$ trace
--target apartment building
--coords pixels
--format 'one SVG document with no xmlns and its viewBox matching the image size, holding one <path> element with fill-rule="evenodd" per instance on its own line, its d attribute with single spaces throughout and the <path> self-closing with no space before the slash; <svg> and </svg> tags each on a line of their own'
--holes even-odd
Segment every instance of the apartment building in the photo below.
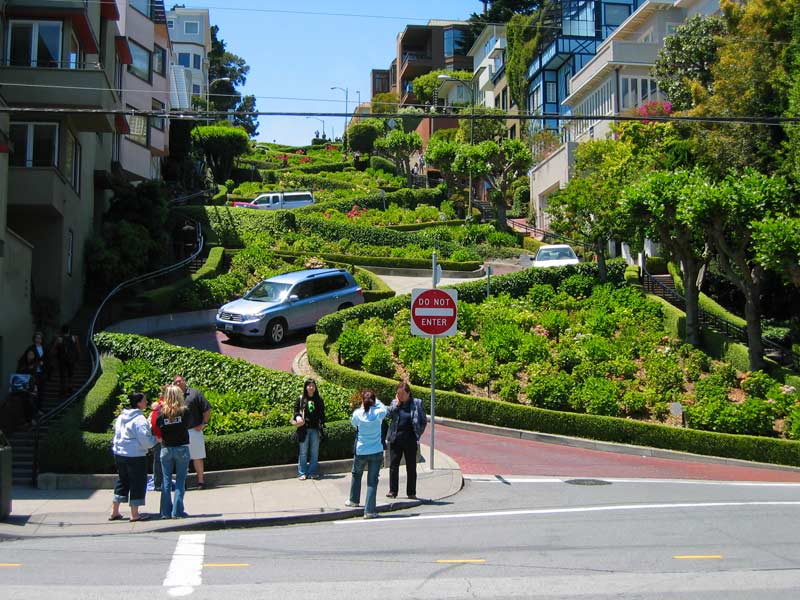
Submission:
<svg viewBox="0 0 800 600">
<path fill-rule="evenodd" d="M 209 67 L 208 55 L 211 50 L 211 40 L 209 11 L 205 9 L 192 9 L 180 7 L 175 7 L 166 14 L 167 27 L 169 34 L 172 53 L 172 90 L 173 108 L 186 109 L 191 108 L 191 97 L 196 96 L 206 99 L 208 97 Z"/>
<path fill-rule="evenodd" d="M 719 2 L 715 0 L 646 0 L 597 47 L 596 52 L 570 79 L 564 91 L 568 93 L 561 101 L 558 113 L 588 116 L 607 117 L 634 111 L 649 100 L 663 101 L 667 99 L 658 87 L 650 72 L 665 39 L 686 19 L 696 14 L 711 14 L 719 10 Z M 565 186 L 569 179 L 577 144 L 593 139 L 604 139 L 611 134 L 612 120 L 598 119 L 563 123 L 557 131 L 564 143 L 533 167 L 531 174 L 531 211 L 539 227 L 546 230 L 549 225 L 549 218 L 546 211 L 548 195 Z"/>
<path fill-rule="evenodd" d="M 114 114 L 84 110 L 113 111 L 121 106 L 120 75 L 127 57 L 125 40 L 119 36 L 118 21 L 121 15 L 114 1 L 48 0 L 0 0 L 0 107 L 7 107 L 0 115 L 0 296 L 4 312 L 0 333 L 0 382 L 4 383 L 23 349 L 29 344 L 35 320 L 52 327 L 72 317 L 81 304 L 84 282 L 84 245 L 108 200 L 107 184 L 112 168 L 114 137 L 125 125 Z M 75 109 L 65 113 L 53 109 Z M 0 395 L 7 390 L 2 383 Z"/>
<path fill-rule="evenodd" d="M 171 57 L 170 40 L 163 0 L 115 0 L 120 14 L 119 27 L 130 55 L 130 62 L 121 74 L 120 86 L 123 91 L 123 108 L 132 112 L 127 116 L 127 132 L 117 142 L 118 146 L 115 150 L 123 175 L 132 180 L 160 179 L 161 174 L 161 161 L 168 153 L 169 119 L 135 114 L 134 111 L 167 111 L 169 107 L 169 70 Z"/>
</svg>

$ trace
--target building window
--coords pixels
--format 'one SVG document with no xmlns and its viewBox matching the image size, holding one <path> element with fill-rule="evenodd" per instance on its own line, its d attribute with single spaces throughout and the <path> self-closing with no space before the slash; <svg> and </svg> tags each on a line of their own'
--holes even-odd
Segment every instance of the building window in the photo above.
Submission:
<svg viewBox="0 0 800 600">
<path fill-rule="evenodd" d="M 508 87 L 504 87 L 501 93 L 501 109 L 504 110 L 504 111 L 508 109 Z"/>
<path fill-rule="evenodd" d="M 150 18 L 151 14 L 151 0 L 130 0 L 129 3 L 132 8 L 149 18 Z"/>
<path fill-rule="evenodd" d="M 165 131 L 165 125 L 166 119 L 162 116 L 152 116 L 151 123 L 152 127 L 161 131 Z M 163 114 L 165 111 L 165 104 L 156 99 L 152 99 L 152 110 L 159 113 Z"/>
<path fill-rule="evenodd" d="M 557 102 L 557 84 L 554 82 L 546 82 L 546 97 L 545 102 Z"/>
<path fill-rule="evenodd" d="M 595 11 L 594 13 L 595 2 L 587 2 L 583 3 L 575 2 L 564 3 L 562 18 L 562 35 L 569 36 L 594 37 L 595 33 Z"/>
<path fill-rule="evenodd" d="M 666 23 L 666 35 L 668 36 L 674 34 L 681 25 L 681 23 Z"/>
<path fill-rule="evenodd" d="M 128 139 L 140 145 L 149 147 L 150 137 L 150 126 L 148 117 L 138 114 L 132 114 L 128 116 L 130 132 L 127 136 Z M 127 104 L 126 109 L 132 111 L 136 111 L 137 109 Z"/>
<path fill-rule="evenodd" d="M 201 70 L 201 56 L 198 54 L 193 54 L 193 68 L 197 70 Z"/>
<path fill-rule="evenodd" d="M 85 68 L 85 57 L 83 51 L 77 38 L 73 33 L 70 37 L 68 52 L 68 69 L 80 69 Z"/>
<path fill-rule="evenodd" d="M 61 22 L 39 21 L 11 21 L 9 25 L 8 48 L 7 52 L 9 64 L 13 66 L 24 66 L 57 68 L 61 66 L 61 44 L 62 26 Z"/>
<path fill-rule="evenodd" d="M 647 30 L 647 31 L 640 35 L 639 40 L 638 38 L 639 43 L 653 43 L 654 39 L 653 34 L 653 29 L 651 28 Z"/>
<path fill-rule="evenodd" d="M 530 109 L 533 114 L 541 114 L 541 108 L 542 104 L 541 97 L 541 87 L 537 85 L 532 91 L 529 97 L 529 101 Z"/>
<path fill-rule="evenodd" d="M 184 34 L 191 35 L 195 35 L 199 33 L 200 26 L 198 21 L 185 21 L 184 24 Z"/>
<path fill-rule="evenodd" d="M 190 53 L 178 52 L 178 64 L 186 68 L 190 67 L 191 56 Z"/>
<path fill-rule="evenodd" d="M 200 95 L 201 91 L 201 86 L 197 84 L 193 84 L 192 87 L 192 94 L 195 95 Z"/>
<path fill-rule="evenodd" d="M 75 192 L 80 195 L 81 154 L 81 147 L 77 139 L 71 132 L 67 130 L 65 136 L 65 151 L 63 167 L 63 172 Z"/>
<path fill-rule="evenodd" d="M 444 53 L 445 57 L 461 56 L 465 56 L 468 49 L 465 46 L 465 31 L 458 29 L 446 29 L 444 32 Z"/>
<path fill-rule="evenodd" d="M 152 53 L 142 46 L 130 40 L 129 43 L 132 59 L 132 64 L 128 65 L 128 72 L 141 79 L 149 83 L 152 79 Z"/>
<path fill-rule="evenodd" d="M 630 13 L 630 7 L 625 4 L 605 4 L 605 26 L 615 28 L 622 24 L 628 17 Z"/>
<path fill-rule="evenodd" d="M 164 76 L 166 73 L 166 50 L 158 45 L 154 45 L 153 58 L 153 71 L 158 74 Z"/>
<path fill-rule="evenodd" d="M 516 130 L 516 125 L 513 125 L 509 128 L 508 133 L 508 137 L 511 139 L 516 139 L 517 135 Z"/>
<path fill-rule="evenodd" d="M 169 19 L 168 21 L 167 19 L 167 26 L 170 30 L 174 29 L 174 21 L 173 19 Z"/>
<path fill-rule="evenodd" d="M 10 165 L 21 167 L 53 167 L 58 165 L 58 123 L 23 123 L 11 122 L 9 132 L 13 149 L 10 156 Z"/>
<path fill-rule="evenodd" d="M 636 108 L 651 100 L 659 100 L 661 96 L 655 79 L 643 77 L 635 77 L 633 78 L 625 77 L 621 79 L 621 108 L 624 109 Z"/>
</svg>

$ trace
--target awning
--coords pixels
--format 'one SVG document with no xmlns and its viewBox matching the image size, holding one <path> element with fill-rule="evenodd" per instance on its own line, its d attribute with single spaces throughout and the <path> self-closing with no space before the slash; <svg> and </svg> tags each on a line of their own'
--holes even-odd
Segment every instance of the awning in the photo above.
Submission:
<svg viewBox="0 0 800 600">
<path fill-rule="evenodd" d="M 127 36 L 115 36 L 115 45 L 120 64 L 127 65 L 132 64 L 132 56 Z"/>
<path fill-rule="evenodd" d="M 101 12 L 101 18 L 107 20 L 114 21 L 118 21 L 120 18 L 120 14 L 117 6 L 115 0 L 101 0 L 100 4 Z"/>
<path fill-rule="evenodd" d="M 115 114 L 115 118 L 114 120 L 117 133 L 122 134 L 130 134 L 130 127 L 126 117 L 122 114 Z"/>
</svg>

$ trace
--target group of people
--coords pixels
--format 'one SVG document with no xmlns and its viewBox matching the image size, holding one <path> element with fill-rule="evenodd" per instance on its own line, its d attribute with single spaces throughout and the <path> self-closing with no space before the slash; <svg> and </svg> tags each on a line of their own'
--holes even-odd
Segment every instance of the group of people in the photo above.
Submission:
<svg viewBox="0 0 800 600">
<path fill-rule="evenodd" d="M 45 387 L 55 371 L 58 373 L 60 395 L 71 392 L 75 366 L 80 358 L 80 347 L 77 336 L 71 333 L 69 325 L 63 325 L 59 334 L 50 344 L 46 344 L 44 335 L 40 330 L 34 333 L 31 345 L 27 347 L 18 360 L 15 371 L 10 378 L 9 400 L 16 408 L 20 408 L 26 425 L 35 424 L 37 415 L 41 413 Z"/>
<path fill-rule="evenodd" d="M 118 475 L 114 490 L 110 521 L 123 520 L 119 506 L 126 501 L 130 506 L 130 521 L 135 522 L 149 519 L 150 515 L 141 512 L 140 507 L 144 506 L 147 487 L 148 451 L 154 448 L 154 485 L 161 491 L 160 506 L 160 519 L 187 518 L 184 501 L 189 463 L 192 460 L 197 476 L 197 488 L 202 489 L 206 487 L 204 476 L 205 443 L 203 430 L 210 417 L 211 406 L 200 391 L 187 386 L 183 376 L 177 374 L 170 385 L 165 386 L 158 401 L 152 404 L 150 418 L 144 417 L 148 402 L 147 395 L 136 392 L 129 394 L 127 405 L 115 421 L 112 448 Z"/>
<path fill-rule="evenodd" d="M 405 460 L 406 470 L 406 497 L 416 499 L 417 470 L 417 455 L 420 439 L 427 425 L 427 419 L 422 401 L 412 397 L 409 383 L 401 380 L 396 387 L 395 396 L 387 408 L 371 390 L 359 391 L 350 422 L 357 429 L 350 491 L 346 506 L 359 507 L 363 474 L 367 469 L 367 489 L 364 507 L 364 518 L 373 518 L 377 516 L 376 507 L 380 468 L 383 463 L 385 445 L 389 446 L 390 465 L 388 498 L 396 498 L 399 491 L 399 469 L 401 461 Z M 296 400 L 292 423 L 297 429 L 297 438 L 299 446 L 298 475 L 300 480 L 319 479 L 318 460 L 320 438 L 324 438 L 324 404 L 313 379 L 306 379 L 302 393 Z M 390 418 L 388 427 L 384 427 L 384 419 Z"/>
</svg>

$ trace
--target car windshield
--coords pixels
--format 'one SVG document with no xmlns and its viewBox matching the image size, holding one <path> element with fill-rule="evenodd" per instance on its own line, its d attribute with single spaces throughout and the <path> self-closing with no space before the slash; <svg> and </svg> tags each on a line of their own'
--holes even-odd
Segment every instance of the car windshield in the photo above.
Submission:
<svg viewBox="0 0 800 600">
<path fill-rule="evenodd" d="M 260 302 L 278 302 L 284 300 L 291 286 L 291 284 L 266 281 L 262 281 L 245 295 L 243 299 Z"/>
<path fill-rule="evenodd" d="M 542 248 L 537 252 L 536 261 L 562 260 L 565 259 L 573 259 L 577 258 L 572 249 L 568 247 L 561 248 Z"/>
</svg>

